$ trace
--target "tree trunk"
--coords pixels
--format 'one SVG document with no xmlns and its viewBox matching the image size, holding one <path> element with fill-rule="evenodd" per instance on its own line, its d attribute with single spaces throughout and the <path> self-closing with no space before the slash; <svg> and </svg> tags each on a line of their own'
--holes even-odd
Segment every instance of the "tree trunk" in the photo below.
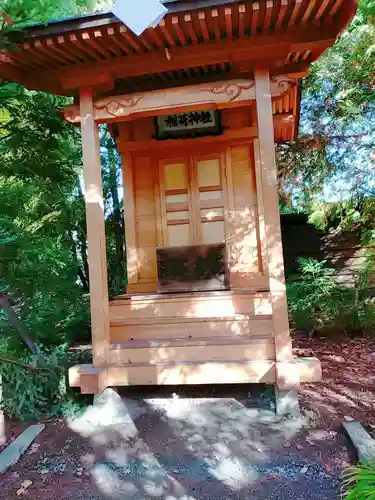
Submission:
<svg viewBox="0 0 375 500">
<path fill-rule="evenodd" d="M 30 335 L 24 323 L 20 319 L 15 312 L 13 308 L 9 302 L 8 298 L 6 294 L 2 292 L 0 295 L 0 307 L 4 309 L 7 314 L 10 323 L 17 331 L 19 336 L 27 348 L 34 354 L 38 353 L 37 347 Z"/>
<path fill-rule="evenodd" d="M 80 269 L 79 274 L 84 287 L 87 292 L 89 291 L 89 271 L 88 260 L 87 239 L 87 235 L 86 222 L 85 215 L 83 215 L 82 219 L 77 222 L 77 236 L 79 247 L 79 251 L 82 263 L 82 269 Z M 82 205 L 83 209 L 83 214 L 85 214 L 85 200 L 84 197 L 79 176 L 77 176 L 76 184 L 78 195 L 79 201 Z"/>
</svg>

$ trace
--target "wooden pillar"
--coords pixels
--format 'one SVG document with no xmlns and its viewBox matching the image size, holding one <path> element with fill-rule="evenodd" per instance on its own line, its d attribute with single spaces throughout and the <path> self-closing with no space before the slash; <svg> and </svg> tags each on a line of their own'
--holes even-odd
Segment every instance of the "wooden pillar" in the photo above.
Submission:
<svg viewBox="0 0 375 500">
<path fill-rule="evenodd" d="M 125 235 L 127 258 L 127 275 L 128 291 L 131 291 L 132 285 L 137 284 L 139 280 L 139 271 L 138 254 L 136 236 L 135 202 L 135 200 L 131 153 L 122 153 L 121 158 L 123 174 L 124 209 L 124 219 Z"/>
<path fill-rule="evenodd" d="M 263 250 L 267 256 L 266 263 L 268 274 L 273 313 L 273 328 L 274 332 L 277 367 L 277 387 L 282 390 L 290 389 L 299 385 L 299 379 L 298 372 L 293 362 L 292 345 L 289 329 L 288 315 L 281 234 L 278 188 L 278 181 L 275 152 L 274 130 L 269 70 L 263 66 L 255 69 L 257 117 L 259 133 L 259 141 L 255 141 L 254 145 L 258 150 L 260 166 L 257 182 L 261 187 L 263 197 L 264 219 L 264 232 L 262 244 Z"/>
<path fill-rule="evenodd" d="M 98 127 L 94 120 L 93 93 L 91 88 L 81 88 L 80 93 L 80 106 L 83 159 L 83 169 L 85 189 L 89 272 L 93 358 L 94 366 L 98 368 L 106 366 L 109 343 L 109 307 L 107 273 L 104 207 L 102 188 L 100 148 Z"/>
</svg>

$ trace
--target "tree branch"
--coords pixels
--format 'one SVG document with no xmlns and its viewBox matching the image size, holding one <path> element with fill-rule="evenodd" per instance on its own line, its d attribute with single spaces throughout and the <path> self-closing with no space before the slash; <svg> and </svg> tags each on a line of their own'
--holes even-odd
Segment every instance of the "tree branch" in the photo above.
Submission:
<svg viewBox="0 0 375 500">
<path fill-rule="evenodd" d="M 0 361 L 1 361 L 18 366 L 25 368 L 32 371 L 50 371 L 46 368 L 40 368 L 21 362 L 14 360 L 9 359 L 2 356 L 0 356 Z"/>
</svg>

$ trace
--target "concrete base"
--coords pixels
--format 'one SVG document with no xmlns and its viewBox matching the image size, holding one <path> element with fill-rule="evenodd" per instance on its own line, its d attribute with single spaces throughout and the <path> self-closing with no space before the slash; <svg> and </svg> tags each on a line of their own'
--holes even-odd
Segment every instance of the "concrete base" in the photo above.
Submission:
<svg viewBox="0 0 375 500">
<path fill-rule="evenodd" d="M 300 416 L 300 409 L 297 392 L 295 390 L 283 391 L 279 390 L 275 385 L 275 397 L 276 415 L 289 415 L 295 417 Z"/>
<path fill-rule="evenodd" d="M 344 422 L 342 425 L 348 436 L 352 442 L 356 450 L 358 457 L 359 461 L 372 462 L 375 460 L 375 442 L 360 423 L 355 421 L 350 422 Z"/>
<path fill-rule="evenodd" d="M 0 474 L 5 472 L 11 467 L 17 463 L 20 458 L 25 452 L 29 447 L 35 439 L 45 428 L 44 423 L 39 425 L 33 425 L 29 427 L 14 441 L 0 454 Z"/>
</svg>

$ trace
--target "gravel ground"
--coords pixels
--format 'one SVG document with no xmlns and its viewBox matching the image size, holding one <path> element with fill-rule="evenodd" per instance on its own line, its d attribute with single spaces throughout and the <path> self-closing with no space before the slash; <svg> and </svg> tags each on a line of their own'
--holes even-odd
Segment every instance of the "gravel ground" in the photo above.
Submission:
<svg viewBox="0 0 375 500">
<path fill-rule="evenodd" d="M 331 499 L 340 499 L 340 473 L 349 461 L 345 438 L 336 430 L 322 430 L 318 415 L 311 410 L 305 411 L 300 419 L 277 418 L 272 410 L 269 391 L 248 394 L 250 387 L 238 387 L 207 389 L 198 388 L 174 394 L 159 390 L 157 394 L 128 393 L 124 399 L 110 391 L 86 411 L 82 417 L 72 422 L 54 421 L 47 424 L 47 428 L 17 465 L 0 479 L 1 498 L 10 499 L 49 500 L 160 499 L 166 500 Z M 31 482 L 24 492 L 17 494 L 24 480 Z"/>
</svg>

